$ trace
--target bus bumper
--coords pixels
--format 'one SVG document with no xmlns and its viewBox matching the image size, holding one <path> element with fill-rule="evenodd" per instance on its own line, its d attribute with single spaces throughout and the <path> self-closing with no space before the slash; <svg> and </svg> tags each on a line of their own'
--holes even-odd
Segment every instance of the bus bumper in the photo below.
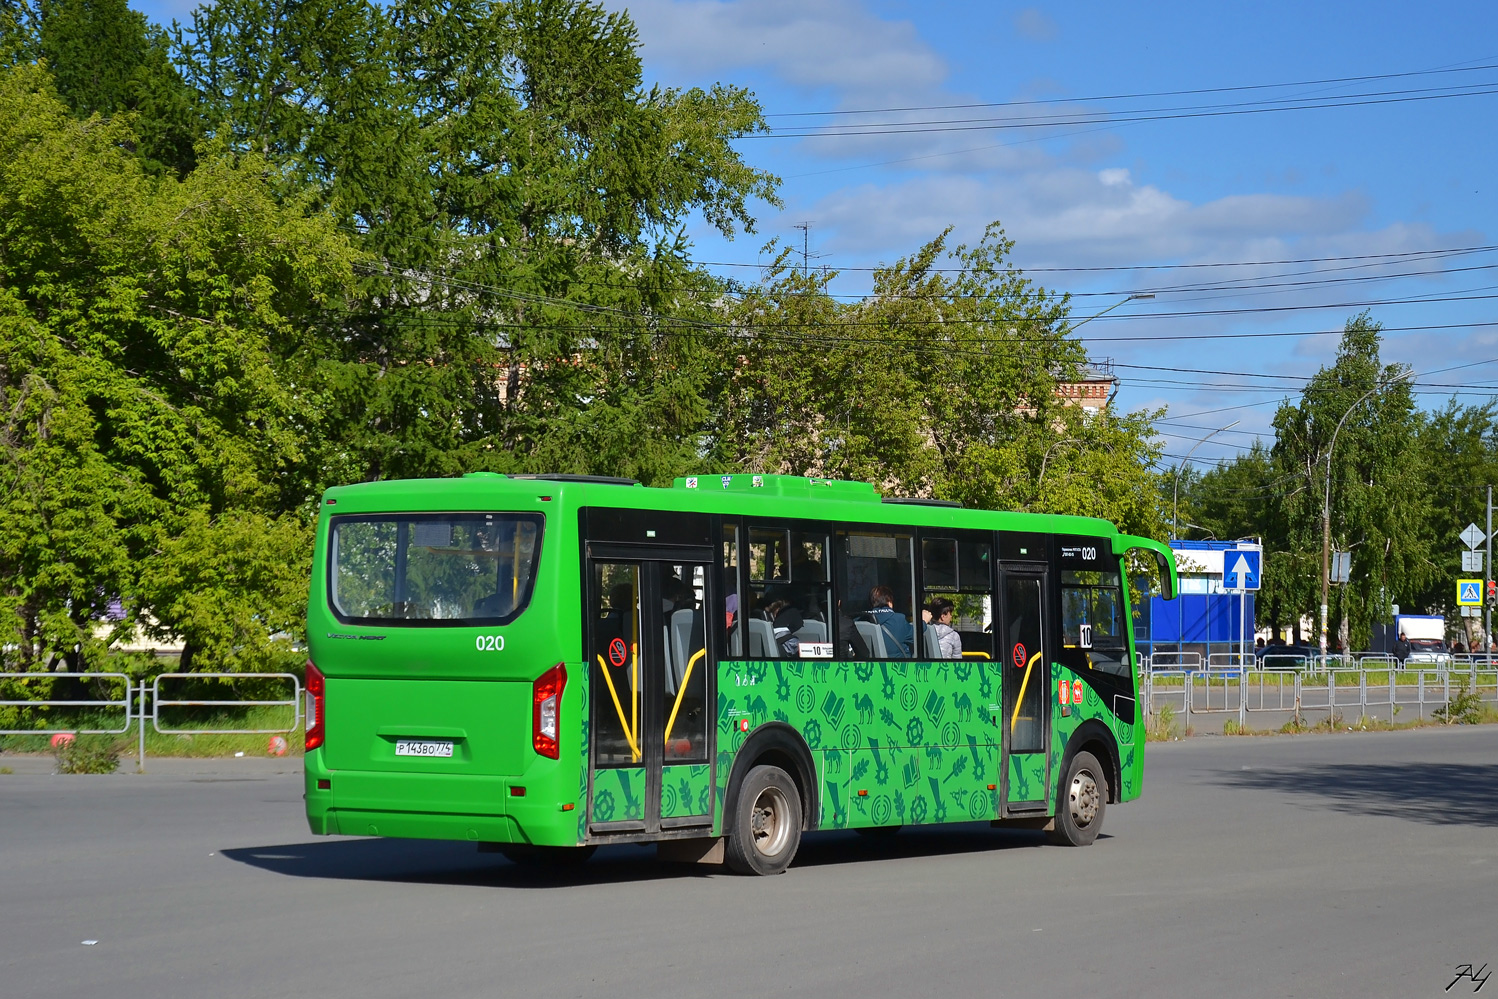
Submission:
<svg viewBox="0 0 1498 999">
<path fill-rule="evenodd" d="M 419 773 L 392 773 L 327 770 L 309 753 L 306 772 L 306 813 L 310 831 L 319 835 L 355 835 L 549 845 L 579 845 L 578 803 L 562 802 L 525 778 Z"/>
</svg>

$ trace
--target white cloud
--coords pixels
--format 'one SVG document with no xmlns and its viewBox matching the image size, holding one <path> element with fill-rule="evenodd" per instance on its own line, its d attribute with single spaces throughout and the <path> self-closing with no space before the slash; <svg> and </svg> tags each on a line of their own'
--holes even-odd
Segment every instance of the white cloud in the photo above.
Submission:
<svg viewBox="0 0 1498 999">
<path fill-rule="evenodd" d="M 1054 21 L 1038 8 L 1030 7 L 1019 10 L 1014 16 L 1014 25 L 1018 34 L 1033 41 L 1053 41 L 1058 35 L 1059 31 Z"/>
<path fill-rule="evenodd" d="M 949 73 L 946 61 L 921 39 L 911 21 L 888 21 L 873 15 L 857 0 L 637 0 L 608 6 L 626 7 L 639 29 L 644 57 L 683 74 L 727 77 L 735 68 L 766 67 L 792 86 L 809 89 L 831 88 L 839 94 L 841 107 L 935 93 Z"/>
</svg>

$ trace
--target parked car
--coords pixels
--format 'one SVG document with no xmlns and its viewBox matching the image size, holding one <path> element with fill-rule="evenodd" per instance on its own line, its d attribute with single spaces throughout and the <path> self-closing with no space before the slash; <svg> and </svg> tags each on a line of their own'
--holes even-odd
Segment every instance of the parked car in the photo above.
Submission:
<svg viewBox="0 0 1498 999">
<path fill-rule="evenodd" d="M 1277 669 L 1297 668 L 1313 660 L 1319 653 L 1319 649 L 1306 645 L 1292 645 L 1271 643 L 1262 648 L 1256 649 L 1255 654 L 1260 668 Z"/>
</svg>

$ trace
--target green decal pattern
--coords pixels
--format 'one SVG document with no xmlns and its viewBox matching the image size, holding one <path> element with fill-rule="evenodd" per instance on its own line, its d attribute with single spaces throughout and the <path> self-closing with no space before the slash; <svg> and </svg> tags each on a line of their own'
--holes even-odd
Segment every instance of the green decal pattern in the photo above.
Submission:
<svg viewBox="0 0 1498 999">
<path fill-rule="evenodd" d="M 1042 751 L 1009 755 L 1007 763 L 1007 777 L 1008 799 L 1011 803 L 1033 802 L 1045 800 L 1049 802 L 1046 778 L 1047 754 Z"/>
<path fill-rule="evenodd" d="M 677 765 L 664 767 L 662 773 L 661 804 L 661 818 L 670 818 L 705 815 L 709 813 L 711 786 L 710 768 L 706 765 Z"/>
<path fill-rule="evenodd" d="M 786 722 L 802 734 L 815 759 L 821 804 L 820 827 L 832 829 L 990 819 L 996 816 L 995 795 L 987 786 L 997 781 L 998 750 L 995 717 L 998 700 L 997 669 L 988 661 L 971 659 L 931 663 L 900 661 L 857 663 L 811 660 L 723 663 L 719 665 L 715 828 L 722 828 L 722 802 L 735 755 L 755 728 L 770 721 Z"/>
<path fill-rule="evenodd" d="M 616 768 L 595 770 L 593 777 L 593 795 L 591 805 L 591 822 L 639 821 L 644 819 L 644 802 L 646 786 L 646 770 L 641 768 Z"/>
<path fill-rule="evenodd" d="M 1122 787 L 1114 790 L 1121 802 L 1139 797 L 1142 775 L 1142 723 L 1136 709 L 1136 722 L 1131 725 L 1120 720 L 1094 688 L 1082 681 L 1083 704 L 1070 704 L 1070 715 L 1065 717 L 1055 705 L 1059 700 L 1059 683 L 1064 679 L 1072 690 L 1080 678 L 1076 672 L 1053 662 L 1051 669 L 1050 697 L 1053 701 L 1053 739 L 1050 753 L 1052 773 L 1061 780 L 1060 767 L 1068 741 L 1082 723 L 1093 718 L 1103 720 L 1114 733 L 1121 759 Z"/>
<path fill-rule="evenodd" d="M 588 814 L 588 781 L 591 764 L 589 719 L 586 710 L 580 710 L 580 743 L 579 788 L 576 802 L 584 807 L 575 808 L 577 819 L 577 844 L 586 842 Z M 588 704 L 587 684 L 583 684 L 582 704 Z"/>
</svg>

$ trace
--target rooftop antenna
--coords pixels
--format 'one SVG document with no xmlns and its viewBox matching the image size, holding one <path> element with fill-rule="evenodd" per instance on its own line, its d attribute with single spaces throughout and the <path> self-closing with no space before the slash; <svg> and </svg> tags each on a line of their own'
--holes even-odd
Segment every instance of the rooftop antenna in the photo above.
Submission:
<svg viewBox="0 0 1498 999">
<path fill-rule="evenodd" d="M 813 221 L 803 221 L 792 226 L 792 228 L 801 230 L 803 234 L 803 278 L 809 274 L 809 260 L 823 257 L 822 253 L 813 254 L 809 252 L 809 232 L 814 223 Z"/>
</svg>

